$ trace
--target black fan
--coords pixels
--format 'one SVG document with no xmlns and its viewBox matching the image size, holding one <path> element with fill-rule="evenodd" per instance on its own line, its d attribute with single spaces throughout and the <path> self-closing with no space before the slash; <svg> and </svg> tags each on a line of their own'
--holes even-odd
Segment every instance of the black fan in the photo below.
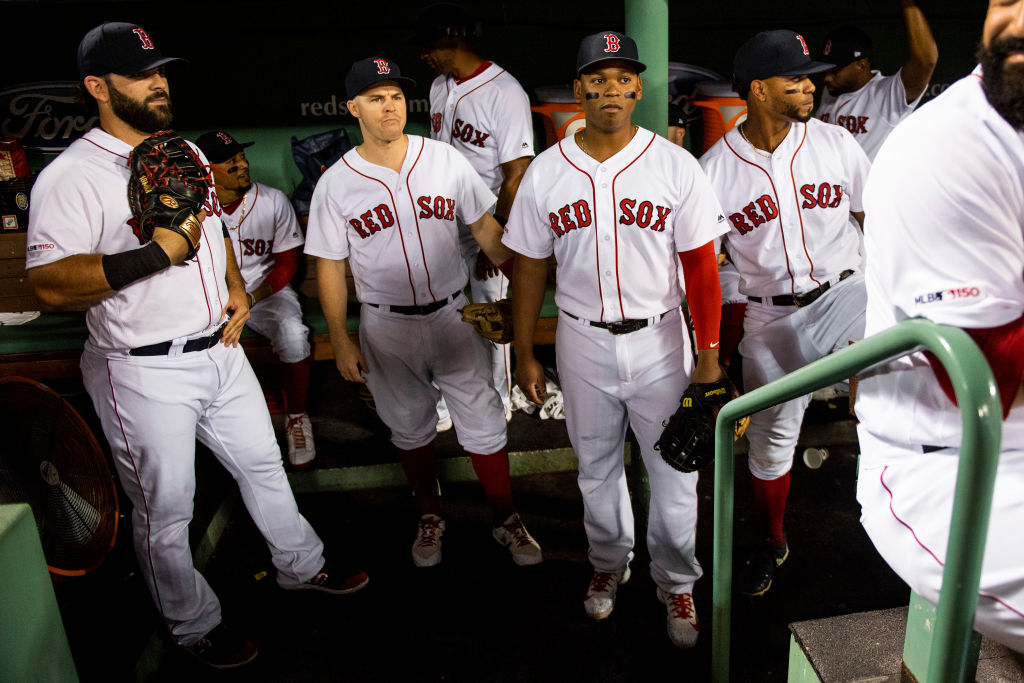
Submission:
<svg viewBox="0 0 1024 683">
<path fill-rule="evenodd" d="M 0 378 L 0 431 L 3 441 L 0 451 L 0 503 L 26 502 L 32 508 L 50 573 L 62 576 L 84 575 L 98 567 L 113 547 L 117 534 L 119 511 L 116 487 L 107 459 L 91 430 L 76 410 L 56 392 L 35 380 L 17 377 Z"/>
</svg>

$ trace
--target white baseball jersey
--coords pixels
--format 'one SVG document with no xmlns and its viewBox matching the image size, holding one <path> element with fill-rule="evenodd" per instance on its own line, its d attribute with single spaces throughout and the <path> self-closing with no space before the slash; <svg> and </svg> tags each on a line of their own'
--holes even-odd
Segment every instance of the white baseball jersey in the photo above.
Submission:
<svg viewBox="0 0 1024 683">
<path fill-rule="evenodd" d="M 885 76 L 874 70 L 872 79 L 858 90 L 833 97 L 827 90 L 823 92 L 816 116 L 824 122 L 838 125 L 848 130 L 862 147 L 869 158 L 873 161 L 885 139 L 900 121 L 913 112 L 923 97 L 924 91 L 911 103 L 907 103 L 906 92 L 901 76 L 902 69 L 893 75 Z"/>
<path fill-rule="evenodd" d="M 631 141 L 613 157 L 600 163 L 582 151 L 572 135 L 539 155 L 530 165 L 519 188 L 502 242 L 512 249 L 532 258 L 543 259 L 554 253 L 557 262 L 555 302 L 560 309 L 587 319 L 604 322 L 648 318 L 679 306 L 683 297 L 678 252 L 688 251 L 715 239 L 729 228 L 704 174 L 689 153 L 641 127 Z"/>
<path fill-rule="evenodd" d="M 865 258 L 868 299 L 867 334 L 874 334 L 909 318 L 922 316 L 937 323 L 966 328 L 991 328 L 1018 320 L 1024 311 L 1024 138 L 991 107 L 983 91 L 980 67 L 910 117 L 892 133 L 877 158 L 866 188 Z M 880 554 L 903 580 L 928 601 L 939 601 L 962 437 L 960 410 L 945 396 L 923 354 L 915 353 L 861 376 L 856 401 L 861 451 L 857 493 L 863 526 Z M 1024 548 L 1018 541 L 1024 518 L 1020 495 L 1024 485 L 1024 408 L 1017 406 L 1002 423 L 1002 439 L 980 579 L 974 629 L 1018 651 L 1024 651 Z"/>
<path fill-rule="evenodd" d="M 492 191 L 497 193 L 503 180 L 500 165 L 519 158 L 534 155 L 534 137 L 529 97 L 515 78 L 497 64 L 485 62 L 481 70 L 462 81 L 439 75 L 433 82 L 430 89 L 430 106 L 431 138 L 451 144 L 463 154 Z"/>
<path fill-rule="evenodd" d="M 812 119 L 805 124 L 793 123 L 787 136 L 770 156 L 747 143 L 736 126 L 701 157 L 700 163 L 711 180 L 729 222 L 730 231 L 724 238 L 730 256 L 740 275 L 740 292 L 749 296 L 769 296 L 807 292 L 859 264 L 860 235 L 849 213 L 863 211 L 861 196 L 870 165 L 865 153 L 846 130 Z"/>
<path fill-rule="evenodd" d="M 304 238 L 290 201 L 283 192 L 272 187 L 254 182 L 240 204 L 236 206 L 233 213 L 222 210 L 221 218 L 230 235 L 237 262 L 248 291 L 252 291 L 261 285 L 273 267 L 273 254 L 288 251 L 302 245 Z"/>
<path fill-rule="evenodd" d="M 968 328 L 992 328 L 1019 318 L 1024 309 L 1024 141 L 987 102 L 977 69 L 908 119 L 908 125 L 895 131 L 873 170 L 864 196 L 868 211 L 865 233 L 866 273 L 869 301 L 866 322 L 866 334 L 873 334 L 911 317 L 925 317 L 939 323 Z M 960 410 L 945 397 L 921 353 L 894 362 L 892 371 L 861 382 L 855 408 L 865 427 L 877 435 L 901 443 L 955 446 L 961 442 Z M 1003 424 L 1003 445 L 1024 445 L 1024 410 L 1017 408 Z M 993 188 L 998 188 L 998 201 L 990 201 Z M 939 132 L 944 143 L 935 145 Z"/>
<path fill-rule="evenodd" d="M 322 175 L 314 191 L 306 240 L 305 253 L 334 260 L 348 259 L 360 302 L 395 305 L 422 305 L 437 301 L 465 288 L 468 274 L 459 250 L 457 219 L 469 225 L 479 219 L 497 200 L 463 156 L 449 145 L 408 134 L 409 148 L 400 174 L 365 160 L 353 148 Z"/>
<path fill-rule="evenodd" d="M 139 248 L 144 242 L 133 225 L 126 190 L 130 174 L 126 162 L 133 147 L 96 127 L 74 142 L 40 172 L 32 190 L 32 213 L 27 238 L 26 268 L 32 268 L 76 254 L 113 254 Z M 225 280 L 225 250 L 221 222 L 213 193 L 206 201 L 207 219 L 203 222 L 200 250 L 186 265 L 171 267 L 133 283 L 88 309 L 86 320 L 90 333 L 88 345 L 103 352 L 120 353 L 132 348 L 210 332 L 220 325 L 219 316 L 228 298 Z M 206 158 L 192 145 L 205 163 Z"/>
</svg>

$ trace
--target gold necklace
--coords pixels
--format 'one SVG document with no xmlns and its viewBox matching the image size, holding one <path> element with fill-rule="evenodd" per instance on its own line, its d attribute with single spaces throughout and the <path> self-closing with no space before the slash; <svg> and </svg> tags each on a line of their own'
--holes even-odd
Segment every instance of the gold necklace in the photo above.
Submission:
<svg viewBox="0 0 1024 683">
<path fill-rule="evenodd" d="M 229 226 L 229 230 L 235 230 L 239 228 L 247 217 L 246 208 L 246 204 L 247 200 L 248 192 L 243 196 L 242 202 L 240 208 L 240 217 L 237 223 L 233 226 Z"/>
<path fill-rule="evenodd" d="M 744 130 L 746 121 L 738 125 L 738 129 L 740 133 L 743 138 L 752 148 L 756 153 L 766 158 L 772 158 L 772 153 L 764 151 L 755 146 L 749 139 L 745 134 Z"/>
<path fill-rule="evenodd" d="M 577 144 L 584 153 L 595 158 L 583 143 L 585 129 L 581 129 L 575 133 Z M 635 136 L 639 129 L 638 125 L 633 124 L 633 129 L 630 140 Z"/>
</svg>

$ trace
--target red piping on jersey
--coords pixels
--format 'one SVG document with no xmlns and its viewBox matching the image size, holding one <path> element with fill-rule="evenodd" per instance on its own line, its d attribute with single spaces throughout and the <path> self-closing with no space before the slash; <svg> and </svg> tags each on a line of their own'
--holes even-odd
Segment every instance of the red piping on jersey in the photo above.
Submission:
<svg viewBox="0 0 1024 683">
<path fill-rule="evenodd" d="M 892 491 L 885 482 L 884 478 L 889 466 L 885 466 L 880 474 L 879 479 L 882 486 L 888 494 L 890 499 L 889 509 L 894 519 L 908 530 L 918 545 L 933 558 L 940 567 L 944 567 L 944 562 L 929 548 L 920 540 L 913 528 L 898 516 L 893 507 L 894 499 L 894 495 Z M 1000 598 L 993 595 L 984 593 L 979 590 L 978 596 L 994 601 L 1020 617 L 1024 617 L 1024 611 L 1015 608 Z"/>
<path fill-rule="evenodd" d="M 806 238 L 802 215 L 801 205 L 795 179 L 795 174 L 793 168 L 795 161 L 797 155 L 802 148 L 807 136 L 807 127 L 805 123 L 802 138 L 791 158 L 790 169 L 792 183 L 800 226 L 801 243 L 806 257 L 810 266 L 809 276 L 819 287 L 822 283 L 813 276 L 814 264 L 806 246 Z M 795 295 L 795 283 L 790 287 Z"/>
<path fill-rule="evenodd" d="M 152 549 L 150 513 L 146 491 L 138 471 L 138 467 L 131 449 L 118 408 L 117 401 L 112 381 L 112 374 L 110 366 L 111 361 L 107 359 L 106 364 L 113 408 L 118 421 L 118 425 L 125 443 L 125 451 L 132 465 L 142 498 L 146 516 L 147 532 L 146 536 L 147 544 L 147 553 L 149 561 L 149 570 L 153 585 L 157 606 L 162 617 L 164 613 L 158 585 L 155 573 Z"/>
<path fill-rule="evenodd" d="M 422 257 L 426 274 L 428 291 L 433 302 L 438 299 L 432 290 L 431 279 L 421 232 L 418 213 L 416 211 L 415 200 L 413 199 L 411 187 L 409 183 L 412 173 L 418 162 L 427 143 L 423 140 L 419 151 L 406 176 L 406 184 L 408 197 L 413 209 L 413 214 Z M 415 302 L 415 290 L 414 293 L 414 304 Z"/>
<path fill-rule="evenodd" d="M 654 141 L 655 137 L 652 132 L 652 138 L 635 159 L 631 161 L 617 173 L 615 175 L 612 180 L 612 208 L 613 230 L 615 237 L 615 265 L 617 292 L 620 306 L 620 312 L 623 320 L 626 319 L 621 293 L 621 284 L 619 275 L 618 246 L 618 220 L 616 208 L 615 193 L 615 183 L 618 177 L 630 167 L 634 163 L 641 158 Z"/>
<path fill-rule="evenodd" d="M 463 99 L 474 92 L 478 89 L 498 78 L 502 74 L 506 71 L 503 69 L 486 81 L 483 82 L 476 86 L 471 90 L 460 96 L 456 103 L 452 113 L 452 122 L 455 119 L 458 107 L 462 100 Z M 453 139 L 451 126 L 449 126 L 449 144 L 451 144 Z M 457 81 L 457 83 L 466 82 L 464 81 Z M 468 81 L 472 76 L 466 79 Z"/>
<path fill-rule="evenodd" d="M 782 213 L 782 207 L 772 176 L 760 166 L 744 158 L 730 143 L 726 135 L 722 138 L 729 149 L 739 160 L 763 172 L 768 179 L 775 197 L 778 214 L 780 232 L 783 242 L 787 271 L 791 281 L 791 293 L 795 293 L 795 283 L 788 256 L 788 251 L 781 213 Z"/>
<path fill-rule="evenodd" d="M 412 291 L 414 305 L 416 302 L 415 289 L 413 281 L 407 253 L 405 248 L 404 237 L 402 233 L 399 215 L 393 196 L 387 184 L 377 178 L 362 173 L 352 167 L 343 155 L 340 160 L 351 170 L 358 175 L 372 181 L 378 182 L 384 187 L 388 194 L 395 214 L 396 225 L 398 229 L 403 251 L 403 255 L 406 261 L 410 287 Z"/>
<path fill-rule="evenodd" d="M 568 164 L 587 177 L 591 184 L 592 188 L 592 203 L 594 207 L 593 217 L 594 225 L 594 230 L 595 256 L 597 268 L 596 276 L 601 304 L 601 310 L 600 321 L 604 321 L 603 291 L 601 286 L 600 269 L 599 241 L 597 237 L 597 230 L 598 218 L 596 198 L 596 189 L 593 178 L 585 171 L 574 164 L 565 153 L 562 144 L 565 139 L 558 141 L 558 147 L 561 154 Z"/>
<path fill-rule="evenodd" d="M 205 279 L 199 259 L 200 251 L 198 251 L 195 257 L 202 286 L 208 309 L 208 328 L 212 323 L 212 311 L 209 293 L 206 286 Z M 216 282 L 215 262 L 213 258 L 212 251 L 205 229 L 205 221 L 201 224 L 201 228 L 203 235 L 202 244 L 210 254 L 211 262 L 211 267 L 214 277 L 214 282 Z M 220 296 L 218 287 L 218 300 L 220 310 L 223 310 L 223 303 Z"/>
</svg>

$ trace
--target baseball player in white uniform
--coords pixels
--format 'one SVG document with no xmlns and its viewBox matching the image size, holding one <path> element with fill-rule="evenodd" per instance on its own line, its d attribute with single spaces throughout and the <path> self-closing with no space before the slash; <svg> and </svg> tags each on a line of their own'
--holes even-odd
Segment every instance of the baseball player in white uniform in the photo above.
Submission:
<svg viewBox="0 0 1024 683">
<path fill-rule="evenodd" d="M 861 192 L 871 163 L 848 131 L 811 118 L 814 86 L 808 76 L 831 68 L 830 64 L 813 61 L 802 35 L 786 30 L 761 32 L 740 46 L 734 60 L 734 85 L 749 107 L 746 121 L 726 133 L 700 160 L 715 189 L 730 224 L 722 243 L 739 275 L 739 291 L 748 298 L 740 350 L 744 391 L 750 391 L 797 369 L 863 336 L 865 297 L 860 264 L 860 232 L 851 215 L 862 222 Z M 756 515 L 767 536 L 766 544 L 748 560 L 738 580 L 740 592 L 759 596 L 770 589 L 776 568 L 789 556 L 783 521 L 793 455 L 804 413 L 812 397 L 808 395 L 751 415 L 747 436 Z"/>
<path fill-rule="evenodd" d="M 343 594 L 359 590 L 369 581 L 362 571 L 349 576 L 326 569 L 322 542 L 298 510 L 287 481 L 265 401 L 256 378 L 238 341 L 248 314 L 247 296 L 212 192 L 199 216 L 203 231 L 198 254 L 184 263 L 186 242 L 170 230 L 157 228 L 153 240 L 139 247 L 127 198 L 128 158 L 134 146 L 171 123 L 171 104 L 164 66 L 178 58 L 164 58 L 146 30 L 132 23 L 104 23 L 87 33 L 78 47 L 78 64 L 84 87 L 98 108 L 100 123 L 42 169 L 34 186 L 25 263 L 38 300 L 47 310 L 87 310 L 88 338 L 81 361 L 82 376 L 106 436 L 120 480 L 132 504 L 133 537 L 139 564 L 155 603 L 175 642 L 210 665 L 221 669 L 245 664 L 258 654 L 253 643 L 223 626 L 218 598 L 192 563 L 188 532 L 195 489 L 195 441 L 199 439 L 234 477 L 250 515 L 269 545 L 279 585 L 287 589 L 314 589 Z"/>
<path fill-rule="evenodd" d="M 874 334 L 909 318 L 919 317 L 965 329 L 978 344 L 989 363 L 998 386 L 1003 409 L 1002 446 L 983 561 L 975 626 L 977 631 L 1024 653 L 1024 546 L 1019 542 L 1024 521 L 1024 282 L 1024 72 L 1019 50 L 1024 41 L 1024 0 L 990 3 L 985 23 L 979 67 L 913 115 L 892 134 L 876 160 L 865 191 L 867 218 L 865 233 L 867 297 L 866 334 Z M 861 376 L 856 402 L 861 452 L 857 496 L 862 508 L 862 524 L 883 558 L 917 592 L 937 605 L 946 553 L 962 433 L 961 417 L 946 373 L 930 354 L 915 353 Z M 998 201 L 977 200 L 991 195 L 999 187 Z"/>
<path fill-rule="evenodd" d="M 302 320 L 302 308 L 297 293 L 289 284 L 297 271 L 304 238 L 289 197 L 275 188 L 252 181 L 244 149 L 254 143 L 239 143 L 226 131 L 211 131 L 200 136 L 195 142 L 211 163 L 218 201 L 222 209 L 221 219 L 228 231 L 249 299 L 250 317 L 246 324 L 260 334 L 269 338 L 273 349 L 282 364 L 282 384 L 286 408 L 285 432 L 289 461 L 297 470 L 310 467 L 316 454 L 311 422 L 306 410 L 311 361 L 309 330 Z"/>
<path fill-rule="evenodd" d="M 556 340 L 556 359 L 564 396 L 568 434 L 579 461 L 579 484 L 584 504 L 584 521 L 594 573 L 583 601 L 589 617 L 600 620 L 612 614 L 619 585 L 628 581 L 634 545 L 634 525 L 622 454 L 627 427 L 633 427 L 650 480 L 650 508 L 647 542 L 658 599 L 666 605 L 668 636 L 677 647 L 690 648 L 697 642 L 698 629 L 692 591 L 703 571 L 695 556 L 698 474 L 676 472 L 653 449 L 689 381 L 715 381 L 723 375 L 717 359 L 720 295 L 713 241 L 728 228 L 711 186 L 693 157 L 684 149 L 632 123 L 631 115 L 644 90 L 636 43 L 622 32 L 604 31 L 585 37 L 579 47 L 574 92 L 586 115 L 586 127 L 540 154 L 530 165 L 517 193 L 503 241 L 517 253 L 513 281 L 516 381 L 529 399 L 539 404 L 544 400 L 545 376 L 533 352 L 533 336 L 546 285 L 547 259 L 553 254 L 557 262 L 555 300 L 560 310 Z M 697 339 L 697 362 L 681 320 L 683 285 L 678 274 L 681 262 Z"/>
<path fill-rule="evenodd" d="M 480 33 L 474 20 L 461 6 L 441 4 L 426 8 L 419 17 L 421 58 L 438 74 L 429 89 L 431 139 L 451 144 L 464 155 L 498 199 L 491 211 L 499 223 L 504 225 L 523 174 L 534 154 L 534 137 L 529 97 L 515 78 L 500 66 L 482 58 L 476 51 Z M 460 225 L 461 246 L 469 273 L 472 301 L 498 301 L 507 295 L 508 280 L 481 250 L 466 226 Z M 491 343 L 493 384 L 501 396 L 507 420 L 511 418 L 512 404 L 510 397 L 511 380 L 510 345 Z M 439 404 L 440 423 L 452 424 L 443 400 Z"/>
<path fill-rule="evenodd" d="M 864 149 L 870 160 L 874 158 L 885 139 L 895 126 L 915 109 L 924 95 L 938 59 L 938 49 L 927 21 L 914 0 L 900 0 L 909 53 L 906 61 L 895 74 L 883 76 L 880 71 L 871 69 L 872 40 L 862 29 L 852 26 L 838 27 L 826 36 L 821 50 L 822 60 L 835 64 L 835 68 L 824 75 L 824 89 L 816 116 L 824 122 L 842 126 L 851 132 Z"/>
<path fill-rule="evenodd" d="M 536 564 L 542 560 L 540 547 L 526 530 L 512 500 L 507 447 L 507 426 L 499 396 L 491 383 L 487 347 L 473 327 L 462 322 L 459 308 L 466 304 L 467 275 L 458 246 L 458 221 L 467 224 L 491 262 L 511 265 L 512 253 L 500 243 L 501 228 L 487 211 L 494 203 L 494 196 L 466 160 L 453 146 L 403 133 L 407 107 L 404 92 L 415 83 L 402 75 L 397 64 L 381 56 L 355 61 L 346 77 L 347 106 L 358 120 L 364 141 L 323 174 L 313 193 L 305 251 L 317 257 L 319 291 L 339 370 L 346 380 L 369 384 L 380 417 L 388 427 L 421 514 L 411 556 L 418 567 L 434 566 L 441 560 L 441 537 L 444 531 L 435 447 L 438 393 L 445 395 L 459 442 L 468 451 L 492 509 L 495 540 L 508 547 L 517 564 Z M 346 270 L 350 265 L 360 306 L 359 347 L 348 337 Z"/>
</svg>

